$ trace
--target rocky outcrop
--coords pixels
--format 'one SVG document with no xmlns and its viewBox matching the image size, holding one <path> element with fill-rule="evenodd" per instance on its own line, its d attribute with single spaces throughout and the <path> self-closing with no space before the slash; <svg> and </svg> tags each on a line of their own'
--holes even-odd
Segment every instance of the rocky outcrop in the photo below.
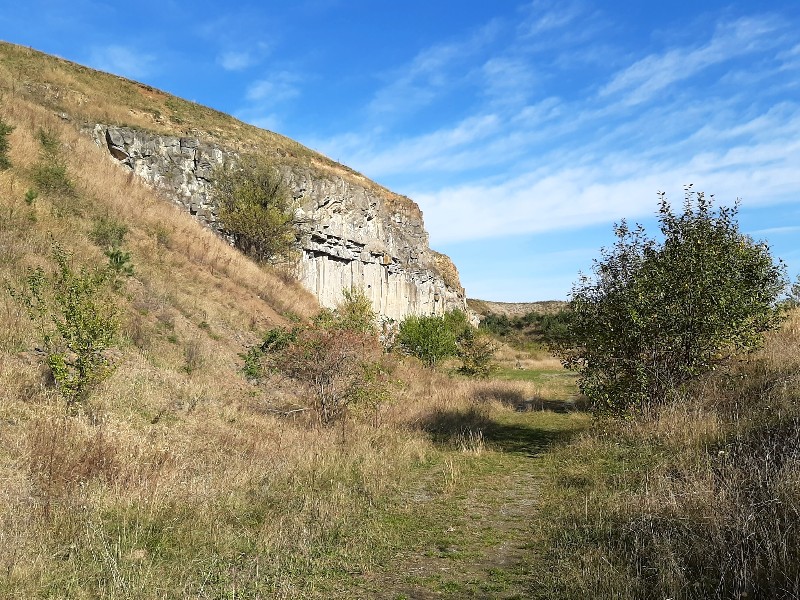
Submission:
<svg viewBox="0 0 800 600">
<path fill-rule="evenodd" d="M 384 317 L 399 320 L 410 314 L 440 314 L 453 308 L 466 309 L 465 298 L 455 267 L 447 257 L 431 250 L 419 207 L 407 198 L 396 195 L 354 175 L 305 165 L 286 163 L 281 168 L 299 204 L 302 218 L 312 224 L 301 242 L 301 256 L 298 267 L 298 279 L 327 307 L 334 307 L 342 298 L 342 290 L 354 287 L 362 288 L 373 303 L 374 310 Z M 182 206 L 204 224 L 224 234 L 216 208 L 209 194 L 214 168 L 228 158 L 236 158 L 235 153 L 212 143 L 186 137 L 159 136 L 142 130 L 97 124 L 91 130 L 94 140 L 118 161 Z"/>
</svg>

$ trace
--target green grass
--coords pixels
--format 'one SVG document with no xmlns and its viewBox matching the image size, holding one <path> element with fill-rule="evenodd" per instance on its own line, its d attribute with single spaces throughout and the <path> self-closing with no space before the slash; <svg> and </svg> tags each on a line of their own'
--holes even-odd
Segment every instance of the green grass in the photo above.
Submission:
<svg viewBox="0 0 800 600">
<path fill-rule="evenodd" d="M 342 596 L 370 597 L 378 592 L 395 591 L 397 597 L 427 597 L 425 593 L 448 598 L 524 598 L 532 582 L 523 560 L 529 550 L 531 521 L 536 518 L 538 488 L 547 471 L 542 457 L 587 427 L 592 420 L 586 413 L 541 411 L 517 412 L 510 408 L 479 416 L 469 411 L 456 414 L 441 414 L 426 425 L 438 451 L 430 463 L 421 466 L 414 479 L 419 483 L 378 516 L 373 526 L 385 533 L 381 536 L 399 545 L 390 554 L 399 553 L 400 559 L 382 569 L 374 568 L 353 582 L 359 591 L 339 589 Z M 481 431 L 483 443 L 470 446 L 464 435 L 465 431 Z"/>
</svg>

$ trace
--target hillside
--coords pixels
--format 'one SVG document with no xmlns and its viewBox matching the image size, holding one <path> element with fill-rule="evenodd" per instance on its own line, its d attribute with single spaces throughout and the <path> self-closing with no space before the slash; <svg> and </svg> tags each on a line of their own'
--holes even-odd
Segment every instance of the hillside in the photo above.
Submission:
<svg viewBox="0 0 800 600">
<path fill-rule="evenodd" d="M 519 303 L 500 302 L 468 298 L 467 303 L 469 308 L 479 314 L 483 317 L 490 314 L 509 317 L 522 317 L 530 313 L 547 314 L 552 314 L 557 312 L 565 306 L 566 302 L 557 300 Z"/>
<path fill-rule="evenodd" d="M 191 212 L 200 222 L 219 232 L 222 226 L 211 190 L 215 169 L 249 155 L 267 159 L 279 169 L 309 228 L 299 240 L 298 258 L 292 269 L 304 287 L 313 293 L 322 305 L 332 309 L 343 298 L 342 289 L 364 288 L 378 314 L 398 321 L 409 314 L 441 313 L 454 308 L 465 309 L 464 291 L 451 259 L 431 249 L 419 207 L 409 198 L 393 193 L 343 165 L 337 163 L 285 137 L 246 124 L 219 112 L 137 83 L 24 48 L 0 42 L 0 87 L 11 97 L 23 99 L 45 109 L 94 140 L 121 166 L 153 186 L 167 199 Z"/>
</svg>

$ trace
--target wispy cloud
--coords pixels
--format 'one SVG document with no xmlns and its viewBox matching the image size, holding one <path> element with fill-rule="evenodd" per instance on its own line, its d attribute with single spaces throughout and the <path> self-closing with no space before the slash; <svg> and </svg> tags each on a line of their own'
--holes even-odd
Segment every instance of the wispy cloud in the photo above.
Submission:
<svg viewBox="0 0 800 600">
<path fill-rule="evenodd" d="M 260 63 L 265 59 L 269 52 L 270 48 L 268 44 L 263 42 L 259 42 L 254 44 L 250 44 L 247 49 L 231 49 L 224 51 L 217 56 L 217 63 L 224 69 L 228 71 L 242 71 Z"/>
<path fill-rule="evenodd" d="M 529 4 L 525 26 L 497 22 L 491 39 L 474 46 L 470 37 L 421 51 L 369 104 L 370 111 L 423 113 L 422 107 L 437 104 L 448 125 L 412 134 L 394 127 L 390 119 L 325 140 L 315 140 L 312 145 L 414 199 L 421 205 L 434 245 L 572 229 L 654 215 L 657 190 L 666 190 L 675 203 L 682 199 L 682 185 L 688 182 L 726 202 L 741 197 L 747 206 L 795 201 L 800 181 L 800 102 L 772 94 L 773 86 L 741 87 L 736 78 L 757 63 L 761 79 L 779 83 L 784 66 L 796 53 L 797 39 L 780 20 L 768 15 L 727 20 L 710 27 L 694 24 L 690 35 L 662 35 L 663 40 L 685 40 L 682 44 L 666 42 L 643 58 L 634 57 L 619 46 L 608 51 L 615 61 L 564 61 L 542 66 L 541 47 L 530 43 L 552 33 L 547 43 L 571 52 L 576 48 L 567 32 L 580 22 L 603 21 L 577 3 L 566 6 L 540 2 Z M 560 78 L 585 78 L 584 95 L 573 88 L 558 96 Z M 454 88 L 471 99 L 468 111 L 458 111 L 452 103 Z M 686 86 L 685 81 L 701 76 L 703 82 Z M 480 65 L 467 74 L 466 64 Z"/>
<path fill-rule="evenodd" d="M 584 15 L 585 11 L 578 2 L 558 2 L 539 0 L 535 0 L 525 7 L 526 16 L 519 25 L 518 29 L 519 35 L 523 38 L 532 38 L 548 32 L 566 27 Z"/>
<path fill-rule="evenodd" d="M 294 71 L 284 70 L 266 74 L 248 85 L 245 94 L 246 105 L 235 113 L 237 117 L 259 127 L 272 130 L 279 130 L 282 122 L 278 108 L 290 100 L 299 96 L 301 92 L 300 84 L 302 80 L 301 76 Z"/>
<path fill-rule="evenodd" d="M 779 28 L 779 24 L 773 18 L 763 17 L 761 18 L 743 18 L 735 22 L 719 26 L 711 41 L 704 45 L 690 48 L 673 48 L 662 54 L 652 54 L 634 63 L 615 75 L 600 91 L 601 96 L 624 94 L 624 104 L 633 105 L 649 100 L 667 87 L 690 78 L 710 67 L 762 48 L 770 42 L 769 35 Z"/>
<path fill-rule="evenodd" d="M 499 32 L 498 22 L 490 22 L 467 38 L 459 41 L 437 45 L 419 52 L 409 63 L 385 75 L 389 83 L 377 91 L 368 106 L 370 113 L 384 118 L 388 116 L 408 113 L 430 104 L 444 93 L 451 93 L 454 87 L 461 85 L 470 75 L 472 61 Z"/>
<path fill-rule="evenodd" d="M 135 50 L 129 47 L 118 45 L 110 45 L 101 47 L 93 47 L 90 51 L 89 64 L 97 69 L 135 79 L 145 78 L 151 74 L 156 60 L 155 55 Z"/>
</svg>

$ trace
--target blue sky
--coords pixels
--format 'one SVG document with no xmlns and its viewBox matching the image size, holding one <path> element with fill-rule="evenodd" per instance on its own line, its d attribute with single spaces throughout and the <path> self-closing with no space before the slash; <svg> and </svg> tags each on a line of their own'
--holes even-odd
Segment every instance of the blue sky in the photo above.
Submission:
<svg viewBox="0 0 800 600">
<path fill-rule="evenodd" d="M 792 279 L 800 270 L 800 29 L 800 2 L 625 2 L 462 0 L 234 2 L 143 0 L 131 3 L 87 1 L 0 0 L 0 38 L 147 83 L 296 139 L 421 204 L 433 247 L 453 257 L 469 296 L 510 302 L 565 298 L 580 269 L 587 272 L 600 247 L 613 243 L 612 224 L 624 217 L 653 229 L 659 189 L 679 208 L 687 182 L 728 204 L 741 197 L 740 225 L 745 232 L 769 242 L 775 255 L 786 261 Z"/>
</svg>

